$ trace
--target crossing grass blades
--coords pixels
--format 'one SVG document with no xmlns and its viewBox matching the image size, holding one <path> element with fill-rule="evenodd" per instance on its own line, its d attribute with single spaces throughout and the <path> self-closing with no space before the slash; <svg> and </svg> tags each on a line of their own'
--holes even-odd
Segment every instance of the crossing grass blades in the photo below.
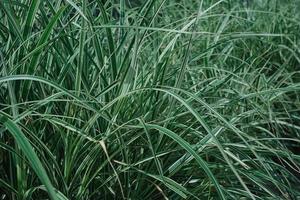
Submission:
<svg viewBox="0 0 300 200">
<path fill-rule="evenodd" d="M 137 199 L 300 199 L 300 193 L 300 100 L 300 18 L 299 14 L 300 2 L 296 0 L 251 1 L 215 0 L 148 0 L 142 1 L 104 0 L 20 0 L 16 1 L 2 0 L 0 4 L 0 198 L 9 200 L 38 199 L 66 200 Z"/>
</svg>

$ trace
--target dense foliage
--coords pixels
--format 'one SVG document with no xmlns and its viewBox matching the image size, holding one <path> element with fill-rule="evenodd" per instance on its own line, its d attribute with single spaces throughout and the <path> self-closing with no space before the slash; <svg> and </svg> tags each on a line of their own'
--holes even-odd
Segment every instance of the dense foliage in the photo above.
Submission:
<svg viewBox="0 0 300 200">
<path fill-rule="evenodd" d="M 55 200 L 149 199 L 300 199 L 300 194 L 300 29 L 300 2 L 296 0 L 111 0 L 0 0 L 0 198 L 13 200 L 48 199 Z"/>
</svg>

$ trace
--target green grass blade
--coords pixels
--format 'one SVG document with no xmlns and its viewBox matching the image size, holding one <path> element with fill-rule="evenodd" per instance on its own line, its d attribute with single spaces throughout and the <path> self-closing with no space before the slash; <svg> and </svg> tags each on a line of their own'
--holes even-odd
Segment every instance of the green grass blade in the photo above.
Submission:
<svg viewBox="0 0 300 200">
<path fill-rule="evenodd" d="M 24 38 L 28 38 L 27 37 L 30 32 L 31 31 L 34 20 L 34 19 L 36 15 L 37 10 L 41 1 L 39 0 L 32 0 L 30 6 L 30 7 L 28 11 L 24 26 L 23 30 L 23 34 Z"/>
<path fill-rule="evenodd" d="M 216 188 L 217 191 L 220 199 L 226 199 L 226 197 L 223 191 L 222 187 L 215 177 L 214 175 L 209 168 L 207 164 L 195 151 L 189 143 L 172 131 L 168 129 L 161 126 L 156 125 L 152 124 L 146 124 L 146 126 L 150 129 L 155 129 L 159 131 L 167 136 L 171 138 L 175 141 L 183 148 L 193 156 L 201 168 L 202 169 L 204 170 L 207 175 L 213 183 Z"/>
<path fill-rule="evenodd" d="M 52 18 L 47 26 L 43 32 L 38 42 L 36 47 L 38 48 L 40 46 L 44 45 L 48 40 L 52 31 L 53 31 L 54 27 L 56 24 L 58 20 L 61 16 L 62 15 L 65 8 L 63 7 L 59 9 L 59 10 L 53 18 Z M 28 74 L 33 74 L 37 67 L 41 53 L 43 52 L 41 51 L 40 51 L 33 55 L 33 56 L 30 63 L 28 68 L 27 71 Z"/>
<path fill-rule="evenodd" d="M 15 123 L 4 116 L 1 116 L 0 120 L 3 124 L 14 137 L 18 145 L 28 159 L 31 166 L 39 178 L 42 183 L 44 184 L 47 189 L 49 195 L 52 200 L 58 200 L 58 198 L 55 191 L 56 190 L 53 186 L 42 164 L 37 155 L 34 151 L 31 145 L 24 134 L 22 132 Z"/>
</svg>

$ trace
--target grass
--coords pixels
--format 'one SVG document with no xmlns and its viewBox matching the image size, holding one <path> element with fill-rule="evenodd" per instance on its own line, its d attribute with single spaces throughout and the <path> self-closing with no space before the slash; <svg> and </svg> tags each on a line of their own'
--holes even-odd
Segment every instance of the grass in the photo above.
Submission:
<svg viewBox="0 0 300 200">
<path fill-rule="evenodd" d="M 261 199 L 300 199 L 300 193 L 300 122 L 300 62 L 299 33 L 300 27 L 298 10 L 300 2 L 296 0 L 282 1 L 211 0 L 203 1 L 183 0 L 179 1 L 155 0 L 138 1 L 66 0 L 52 1 L 48 0 L 14 1 L 5 0 L 0 2 L 0 198 L 12 200 L 31 199 L 50 199 L 54 200 L 79 199 Z"/>
</svg>

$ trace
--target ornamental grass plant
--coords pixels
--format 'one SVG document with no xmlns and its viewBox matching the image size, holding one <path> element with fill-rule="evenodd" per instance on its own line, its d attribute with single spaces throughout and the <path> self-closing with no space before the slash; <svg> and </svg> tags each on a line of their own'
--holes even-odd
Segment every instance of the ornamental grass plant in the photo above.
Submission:
<svg viewBox="0 0 300 200">
<path fill-rule="evenodd" d="M 90 0 L 0 0 L 0 199 L 15 200 L 104 200 L 117 199 L 146 200 L 175 199 L 222 200 L 228 199 L 295 200 L 300 198 L 300 0 Z"/>
</svg>

